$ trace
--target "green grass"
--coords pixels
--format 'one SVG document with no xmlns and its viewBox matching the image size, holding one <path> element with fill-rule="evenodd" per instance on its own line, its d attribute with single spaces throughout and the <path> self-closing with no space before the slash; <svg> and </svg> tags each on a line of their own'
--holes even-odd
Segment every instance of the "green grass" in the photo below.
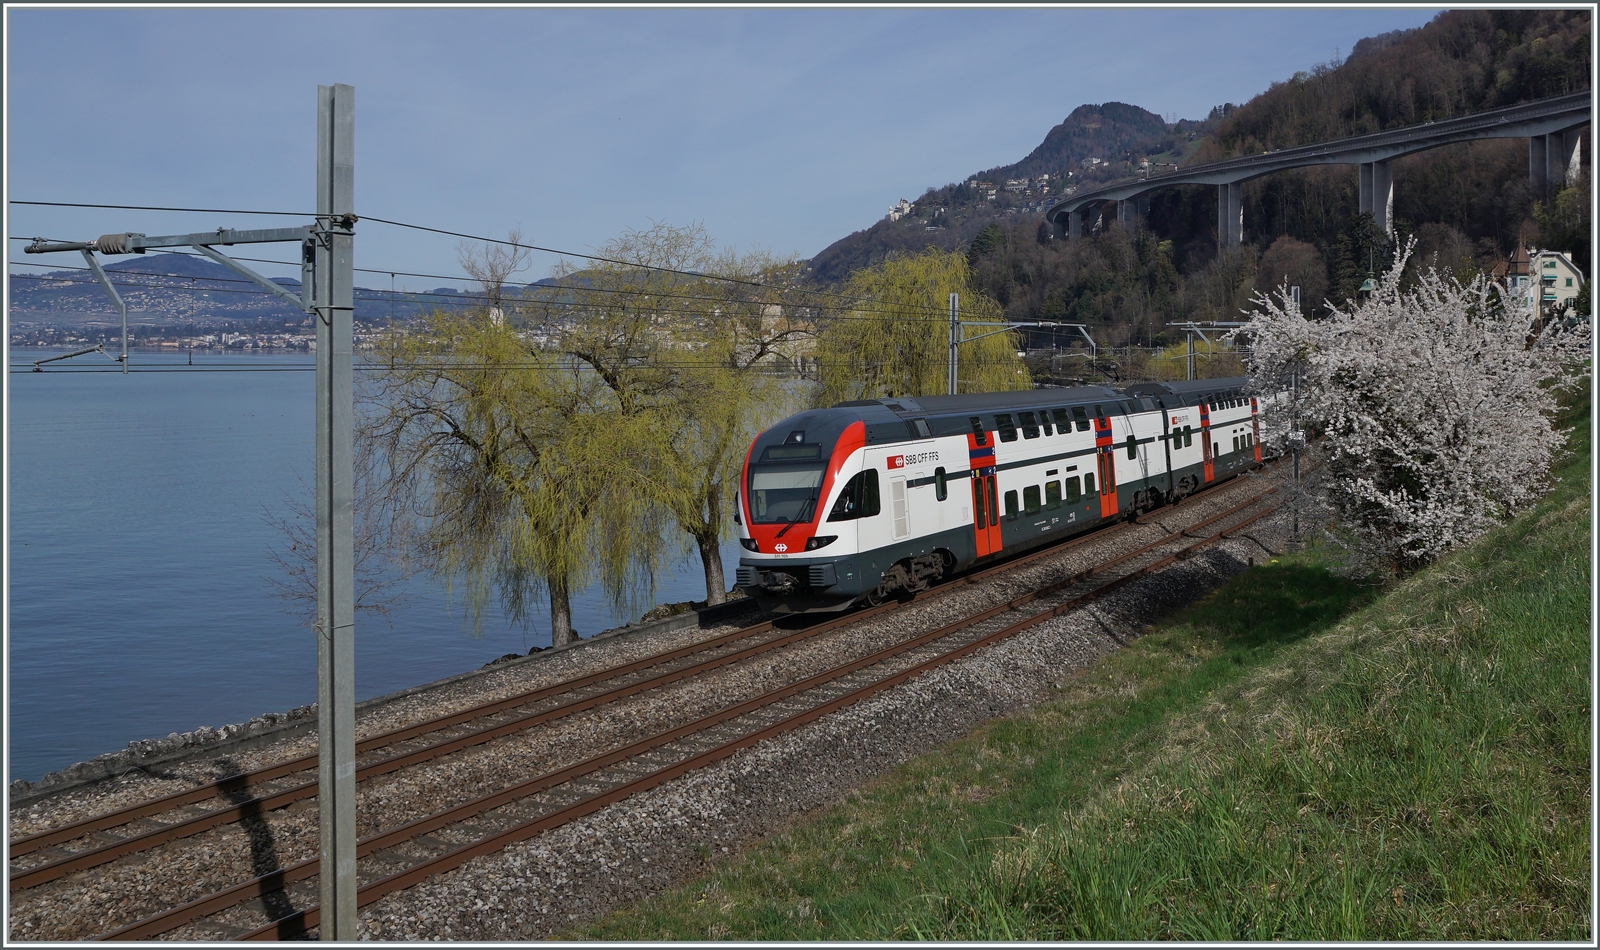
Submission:
<svg viewBox="0 0 1600 950">
<path fill-rule="evenodd" d="M 1284 557 L 1239 576 L 1210 597 L 1064 684 L 1058 699 L 908 764 L 840 804 L 711 871 L 706 878 L 593 923 L 568 936 L 615 939 L 1206 939 L 1589 939 L 1590 930 L 1589 448 L 1586 405 L 1566 419 L 1576 430 L 1556 488 L 1536 509 L 1385 592 L 1335 576 L 1316 550 Z"/>
</svg>

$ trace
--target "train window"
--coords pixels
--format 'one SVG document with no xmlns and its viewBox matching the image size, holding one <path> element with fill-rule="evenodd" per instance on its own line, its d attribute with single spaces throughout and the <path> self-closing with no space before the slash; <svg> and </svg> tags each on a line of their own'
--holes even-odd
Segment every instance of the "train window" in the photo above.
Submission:
<svg viewBox="0 0 1600 950">
<path fill-rule="evenodd" d="M 1005 493 L 1005 513 L 1008 520 L 1015 519 L 1018 515 L 1018 493 L 1014 490 Z"/>
<path fill-rule="evenodd" d="M 934 480 L 934 484 L 936 491 L 936 499 L 941 502 L 947 500 L 948 494 L 946 471 L 942 466 L 935 469 Z"/>
<path fill-rule="evenodd" d="M 1239 437 L 1235 436 L 1232 440 L 1232 451 L 1237 452 L 1241 449 Z"/>
<path fill-rule="evenodd" d="M 1017 440 L 1016 428 L 1010 414 L 996 414 L 996 427 L 999 432 L 1001 441 L 1006 442 L 1012 442 Z"/>
<path fill-rule="evenodd" d="M 1193 427 L 1187 424 L 1182 431 L 1183 445 L 1185 448 L 1192 447 L 1193 435 Z"/>
<path fill-rule="evenodd" d="M 1046 506 L 1051 509 L 1056 509 L 1060 507 L 1062 502 L 1061 483 L 1052 479 L 1045 484 L 1045 498 Z"/>
<path fill-rule="evenodd" d="M 868 469 L 854 475 L 846 484 L 831 510 L 827 520 L 831 522 L 854 520 L 879 514 L 881 509 L 877 469 Z"/>
<path fill-rule="evenodd" d="M 1038 413 L 1039 422 L 1043 436 L 1049 436 L 1053 434 L 1050 418 L 1050 411 L 1047 409 L 1041 409 Z"/>
<path fill-rule="evenodd" d="M 1085 473 L 1083 477 L 1083 493 L 1087 496 L 1091 496 L 1095 494 L 1095 477 L 1093 473 Z"/>
<path fill-rule="evenodd" d="M 924 418 L 915 418 L 910 421 L 914 431 L 915 436 L 921 438 L 928 438 L 932 436 L 929 426 Z"/>
<path fill-rule="evenodd" d="M 989 525 L 992 527 L 998 524 L 997 480 L 994 476 L 990 476 L 985 479 L 988 486 L 988 497 Z"/>
<path fill-rule="evenodd" d="M 1067 410 L 1063 408 L 1058 408 L 1053 410 L 1054 420 L 1057 429 L 1060 434 L 1065 434 L 1071 431 L 1071 417 Z"/>
<path fill-rule="evenodd" d="M 785 523 L 815 516 L 815 507 L 822 500 L 817 497 L 824 475 L 824 463 L 819 460 L 814 462 L 759 463 L 749 466 L 749 482 L 745 489 L 749 492 L 752 521 L 757 524 Z"/>
<path fill-rule="evenodd" d="M 1069 476 L 1064 480 L 1065 494 L 1065 501 L 1069 504 L 1074 504 L 1080 501 L 1082 495 L 1078 476 Z"/>
<path fill-rule="evenodd" d="M 1034 439 L 1040 437 L 1040 430 L 1037 424 L 1034 413 L 1030 411 L 1020 411 L 1018 414 L 1019 423 L 1022 431 L 1023 437 L 1027 439 Z"/>
<path fill-rule="evenodd" d="M 740 499 L 739 492 L 736 490 L 733 497 L 733 520 L 735 524 L 743 524 L 740 512 Z"/>
<path fill-rule="evenodd" d="M 1036 485 L 1025 487 L 1023 491 L 1023 501 L 1025 512 L 1030 515 L 1037 514 L 1041 508 L 1041 504 L 1040 487 Z"/>
<path fill-rule="evenodd" d="M 1072 414 L 1078 431 L 1087 431 L 1090 427 L 1087 415 L 1083 407 L 1075 405 L 1072 409 Z"/>
<path fill-rule="evenodd" d="M 1137 449 L 1137 441 L 1134 434 L 1129 433 L 1126 440 L 1126 449 L 1128 459 L 1132 460 L 1136 459 L 1138 454 Z"/>
<path fill-rule="evenodd" d="M 984 526 L 986 518 L 985 492 L 982 478 L 974 478 L 974 524 L 978 527 Z"/>
<path fill-rule="evenodd" d="M 977 446 L 984 446 L 988 445 L 986 436 L 980 416 L 968 417 L 975 437 L 975 442 Z"/>
<path fill-rule="evenodd" d="M 1094 415 L 1097 420 L 1103 419 L 1107 416 L 1101 405 L 1094 405 Z"/>
</svg>

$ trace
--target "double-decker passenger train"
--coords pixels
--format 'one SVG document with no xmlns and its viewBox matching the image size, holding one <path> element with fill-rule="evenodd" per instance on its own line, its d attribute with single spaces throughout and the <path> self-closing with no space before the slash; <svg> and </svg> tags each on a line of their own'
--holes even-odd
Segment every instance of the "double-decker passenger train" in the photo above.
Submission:
<svg viewBox="0 0 1600 950">
<path fill-rule="evenodd" d="M 799 413 L 760 433 L 750 446 L 735 507 L 743 547 L 736 585 L 778 612 L 841 610 L 857 602 L 875 603 L 917 590 L 972 565 L 1021 552 L 1172 501 L 1262 462 L 1259 402 L 1243 392 L 1245 378 L 1137 384 L 1121 392 L 1102 386 L 965 395 L 865 400 Z"/>
</svg>

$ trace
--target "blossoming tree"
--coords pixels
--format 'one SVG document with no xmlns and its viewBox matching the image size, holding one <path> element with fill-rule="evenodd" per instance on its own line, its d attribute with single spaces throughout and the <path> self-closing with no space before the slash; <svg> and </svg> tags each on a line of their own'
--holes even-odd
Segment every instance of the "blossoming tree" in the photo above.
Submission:
<svg viewBox="0 0 1600 950">
<path fill-rule="evenodd" d="M 1407 289 L 1400 280 L 1411 246 L 1398 250 L 1395 263 L 1366 300 L 1333 307 L 1327 319 L 1307 320 L 1290 304 L 1287 289 L 1255 298 L 1256 308 L 1238 334 L 1251 342 L 1251 375 L 1262 390 L 1280 390 L 1291 375 L 1299 376 L 1298 423 L 1323 435 L 1324 499 L 1358 553 L 1391 570 L 1413 570 L 1499 523 L 1543 493 L 1552 461 L 1564 438 L 1554 427 L 1557 393 L 1588 376 L 1590 323 L 1570 320 L 1540 326 L 1530 306 L 1480 276 L 1465 284 L 1429 268 Z"/>
</svg>

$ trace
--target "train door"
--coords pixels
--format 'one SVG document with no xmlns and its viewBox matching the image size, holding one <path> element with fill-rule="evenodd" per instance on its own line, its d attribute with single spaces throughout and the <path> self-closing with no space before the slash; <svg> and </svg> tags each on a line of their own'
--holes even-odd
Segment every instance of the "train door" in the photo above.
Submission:
<svg viewBox="0 0 1600 950">
<path fill-rule="evenodd" d="M 1002 546 L 998 507 L 998 492 L 996 480 L 995 451 L 988 434 L 984 432 L 980 421 L 975 417 L 971 420 L 973 432 L 968 435 L 973 497 L 973 524 L 975 535 L 975 555 L 981 557 L 998 552 Z"/>
<path fill-rule="evenodd" d="M 1259 463 L 1263 461 L 1262 450 L 1260 444 L 1260 422 L 1258 402 L 1256 397 L 1250 397 L 1252 448 L 1253 458 L 1255 462 Z"/>
<path fill-rule="evenodd" d="M 1096 439 L 1097 478 L 1100 497 L 1100 513 L 1102 518 L 1114 516 L 1118 511 L 1118 502 L 1116 489 L 1114 447 L 1111 422 L 1099 406 L 1095 406 L 1094 428 Z"/>
<path fill-rule="evenodd" d="M 984 476 L 974 475 L 973 480 L 973 507 L 976 556 L 981 557 L 1000 551 L 1002 546 L 998 507 L 998 493 L 995 474 Z"/>
<path fill-rule="evenodd" d="M 1203 481 L 1208 483 L 1214 480 L 1214 457 L 1210 431 L 1209 407 L 1207 401 L 1203 399 L 1199 402 L 1198 409 L 1200 416 L 1202 448 L 1203 452 Z"/>
<path fill-rule="evenodd" d="M 1177 426 L 1178 418 L 1170 415 L 1164 401 L 1158 401 L 1158 407 L 1161 411 L 1162 417 L 1161 443 L 1163 448 L 1165 483 L 1163 487 L 1169 498 L 1173 497 L 1176 487 L 1174 475 L 1173 451 L 1173 443 L 1178 431 Z"/>
</svg>

